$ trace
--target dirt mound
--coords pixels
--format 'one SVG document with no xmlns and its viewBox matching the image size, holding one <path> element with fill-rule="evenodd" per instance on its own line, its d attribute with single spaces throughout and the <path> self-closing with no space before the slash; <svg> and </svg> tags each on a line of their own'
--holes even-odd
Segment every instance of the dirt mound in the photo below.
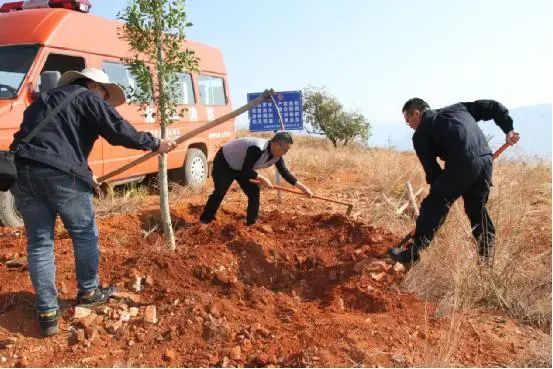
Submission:
<svg viewBox="0 0 553 369">
<path fill-rule="evenodd" d="M 158 212 L 153 210 L 134 215 L 113 216 L 99 221 L 101 240 L 101 278 L 104 284 L 115 284 L 120 294 L 108 304 L 90 311 L 74 308 L 75 283 L 71 241 L 61 227 L 57 231 L 56 246 L 58 285 L 63 310 L 62 333 L 49 339 L 40 339 L 32 305 L 33 297 L 24 259 L 24 237 L 21 230 L 1 229 L 0 266 L 0 366 L 292 366 L 408 366 L 423 363 L 448 335 L 448 321 L 437 316 L 435 307 L 399 290 L 398 284 L 406 271 L 399 265 L 393 265 L 385 255 L 387 248 L 399 240 L 398 236 L 336 214 L 303 216 L 272 211 L 263 215 L 260 224 L 250 227 L 243 225 L 243 211 L 221 210 L 216 222 L 204 229 L 195 222 L 201 207 L 187 206 L 172 210 L 178 247 L 176 252 L 169 252 L 164 248 Z M 490 316 L 489 332 L 478 332 L 468 326 L 460 330 L 457 349 L 451 354 L 458 365 L 477 366 L 506 364 L 520 353 L 519 343 L 533 338 L 522 328 L 517 328 L 519 335 L 513 334 L 515 323 L 506 320 L 495 324 Z"/>
</svg>

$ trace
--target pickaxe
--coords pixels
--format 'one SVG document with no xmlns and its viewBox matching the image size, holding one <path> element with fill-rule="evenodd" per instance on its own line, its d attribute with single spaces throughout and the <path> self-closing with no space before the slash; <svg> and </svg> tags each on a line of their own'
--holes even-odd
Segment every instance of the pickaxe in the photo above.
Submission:
<svg viewBox="0 0 553 369">
<path fill-rule="evenodd" d="M 348 216 L 350 215 L 353 208 L 353 204 L 348 203 L 337 200 L 324 197 L 316 195 L 313 195 L 312 198 L 318 199 L 326 201 L 340 204 L 345 205 L 347 206 L 346 215 Z M 276 185 L 272 185 L 273 189 L 281 190 L 284 191 L 304 196 L 308 196 L 305 193 L 285 187 Z M 250 179 L 250 182 L 259 185 L 261 184 L 261 181 L 253 179 Z"/>
</svg>

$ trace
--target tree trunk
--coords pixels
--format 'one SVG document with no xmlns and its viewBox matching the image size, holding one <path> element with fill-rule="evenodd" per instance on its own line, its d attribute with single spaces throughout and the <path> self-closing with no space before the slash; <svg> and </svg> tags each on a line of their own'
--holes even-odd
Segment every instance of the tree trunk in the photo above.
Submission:
<svg viewBox="0 0 553 369">
<path fill-rule="evenodd" d="M 170 250 L 174 251 L 176 248 L 175 240 L 170 213 L 169 200 L 168 180 L 167 169 L 167 154 L 161 154 L 159 157 L 159 177 L 160 199 L 160 206 L 163 228 L 167 246 Z M 166 131 L 165 127 L 161 128 L 163 139 L 167 135 L 162 132 Z"/>
<path fill-rule="evenodd" d="M 167 173 L 167 154 L 161 154 L 159 157 L 159 174 L 160 204 L 161 218 L 167 247 L 173 252 L 176 248 L 175 240 L 170 213 L 169 202 L 168 176 Z M 159 108 L 161 135 L 161 139 L 167 139 L 167 133 L 166 99 L 165 94 L 165 76 L 159 71 L 162 71 L 163 58 L 161 32 L 158 32 L 157 37 L 157 46 L 158 58 L 157 62 L 159 94 L 160 105 Z"/>
</svg>

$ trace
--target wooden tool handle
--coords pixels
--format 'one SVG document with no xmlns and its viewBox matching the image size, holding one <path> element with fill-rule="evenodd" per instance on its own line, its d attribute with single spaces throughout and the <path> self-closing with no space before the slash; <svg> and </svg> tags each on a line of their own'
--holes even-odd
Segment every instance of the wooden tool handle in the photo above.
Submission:
<svg viewBox="0 0 553 369">
<path fill-rule="evenodd" d="M 298 190 L 294 190 L 286 187 L 275 185 L 273 185 L 273 189 L 278 189 L 283 191 L 292 193 L 304 196 L 308 196 L 303 192 Z M 314 198 L 326 201 L 340 204 L 348 206 L 351 206 L 352 204 L 333 199 L 315 195 L 311 197 Z M 261 184 L 261 181 L 253 179 L 250 179 L 250 182 L 259 185 Z"/>
</svg>

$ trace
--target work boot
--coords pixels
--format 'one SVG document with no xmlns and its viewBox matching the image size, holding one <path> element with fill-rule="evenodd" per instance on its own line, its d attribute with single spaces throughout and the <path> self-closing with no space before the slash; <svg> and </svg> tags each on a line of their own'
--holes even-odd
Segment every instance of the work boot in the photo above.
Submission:
<svg viewBox="0 0 553 369">
<path fill-rule="evenodd" d="M 396 247 L 388 248 L 388 254 L 394 261 L 399 262 L 406 265 L 413 264 L 418 261 L 419 257 L 418 252 L 415 251 L 413 247 L 411 247 L 404 249 Z"/>
<path fill-rule="evenodd" d="M 88 306 L 93 306 L 102 304 L 106 302 L 113 294 L 116 290 L 114 286 L 109 286 L 111 287 L 103 288 L 99 287 L 92 291 L 85 293 L 79 292 L 77 296 L 78 305 L 87 307 Z"/>
<path fill-rule="evenodd" d="M 42 337 L 47 337 L 52 336 L 58 333 L 59 331 L 58 321 L 60 316 L 59 311 L 52 311 L 50 312 L 44 312 L 38 313 L 40 329 L 40 333 Z"/>
</svg>

